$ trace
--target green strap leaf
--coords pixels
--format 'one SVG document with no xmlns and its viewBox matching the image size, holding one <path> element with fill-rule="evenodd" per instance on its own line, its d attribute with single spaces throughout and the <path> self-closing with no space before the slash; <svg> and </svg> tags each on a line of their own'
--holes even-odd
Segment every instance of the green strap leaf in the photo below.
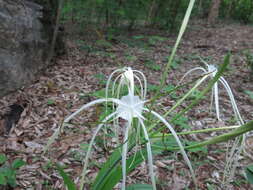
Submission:
<svg viewBox="0 0 253 190">
<path fill-rule="evenodd" d="M 253 165 L 250 165 L 246 167 L 245 170 L 247 181 L 251 184 L 253 184 Z"/>
<path fill-rule="evenodd" d="M 120 149 L 116 149 L 104 165 L 98 174 L 92 186 L 92 190 L 111 190 L 122 178 L 121 156 L 121 152 Z M 131 156 L 127 161 L 126 166 L 127 164 L 127 170 L 126 172 L 128 173 L 138 166 L 143 161 L 143 157 L 147 158 L 146 157 L 146 151 L 140 151 L 136 153 L 136 155 Z"/>
</svg>

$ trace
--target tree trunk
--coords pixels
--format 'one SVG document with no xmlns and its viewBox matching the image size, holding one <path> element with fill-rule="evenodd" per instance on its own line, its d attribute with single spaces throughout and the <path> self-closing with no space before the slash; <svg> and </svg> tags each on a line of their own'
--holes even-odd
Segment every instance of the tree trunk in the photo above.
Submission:
<svg viewBox="0 0 253 190">
<path fill-rule="evenodd" d="M 170 28 L 170 30 L 175 30 L 176 19 L 178 15 L 178 13 L 180 6 L 181 0 L 176 0 L 178 1 L 172 1 L 170 5 L 170 12 L 171 12 L 169 17 L 168 19 L 167 26 L 171 27 Z"/>
<path fill-rule="evenodd" d="M 216 21 L 217 17 L 218 19 L 219 13 L 219 9 L 221 1 L 222 0 L 212 0 L 211 6 L 208 16 L 208 22 L 210 25 L 214 25 Z"/>
</svg>

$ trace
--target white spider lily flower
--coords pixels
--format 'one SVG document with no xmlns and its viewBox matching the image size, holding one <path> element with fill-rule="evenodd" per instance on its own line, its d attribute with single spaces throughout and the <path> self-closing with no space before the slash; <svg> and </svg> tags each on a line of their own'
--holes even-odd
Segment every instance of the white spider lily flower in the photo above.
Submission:
<svg viewBox="0 0 253 190">
<path fill-rule="evenodd" d="M 133 118 L 137 118 L 140 117 L 143 119 L 145 118 L 143 117 L 142 116 L 142 112 L 144 105 L 144 101 L 141 101 L 139 97 L 137 96 L 133 96 L 133 95 L 129 93 L 127 96 L 124 96 L 120 99 L 123 104 L 122 104 L 117 107 L 118 117 L 120 117 L 128 121 L 129 121 Z"/>
<path fill-rule="evenodd" d="M 243 125 L 244 123 L 241 116 L 236 103 L 235 100 L 234 96 L 230 87 L 227 82 L 222 75 L 214 85 L 212 89 L 211 100 L 211 106 L 214 98 L 215 109 L 216 113 L 217 120 L 221 121 L 220 115 L 219 96 L 219 84 L 220 82 L 225 89 L 229 97 L 234 113 L 235 116 L 237 120 L 238 124 Z M 195 71 L 200 71 L 203 75 L 203 77 L 197 81 L 195 86 L 190 90 L 190 93 L 186 93 L 188 94 L 184 96 L 184 100 L 186 98 L 206 80 L 209 78 L 213 79 L 218 71 L 215 65 L 208 64 L 203 60 L 201 59 L 204 64 L 205 64 L 206 68 L 202 67 L 197 67 L 192 69 L 185 73 L 179 82 L 180 83 L 191 73 Z"/>
<path fill-rule="evenodd" d="M 215 82 L 212 88 L 211 101 L 211 106 L 213 102 L 214 99 L 215 110 L 216 112 L 216 116 L 219 121 L 221 120 L 220 116 L 219 95 L 219 84 L 221 84 L 224 88 L 228 95 L 234 114 L 235 117 L 239 125 L 243 125 L 244 123 L 236 103 L 234 96 L 230 87 L 227 81 L 222 76 L 217 80 L 219 81 Z M 224 172 L 224 177 L 223 182 L 226 183 L 232 180 L 233 176 L 234 176 L 236 167 L 238 166 L 238 162 L 240 155 L 244 149 L 246 135 L 244 134 L 241 139 L 240 137 L 236 138 L 232 145 L 231 144 L 228 146 L 232 146 L 231 150 L 227 153 L 227 157 L 226 159 L 227 161 Z M 185 73 L 185 74 L 182 78 L 179 83 L 180 83 L 191 73 L 195 71 L 200 71 L 203 75 L 203 77 L 198 80 L 195 85 L 182 99 L 177 102 L 181 102 L 180 103 L 192 93 L 199 86 L 206 80 L 209 78 L 213 79 L 218 71 L 217 69 L 214 65 L 210 65 L 205 62 L 205 61 L 201 59 L 204 64 L 205 64 L 206 68 L 202 67 L 197 67 L 192 69 Z"/>
<path fill-rule="evenodd" d="M 194 172 L 190 162 L 186 153 L 181 143 L 177 134 L 169 123 L 161 116 L 157 113 L 144 107 L 144 105 L 147 101 L 145 100 L 147 83 L 144 75 L 141 71 L 133 70 L 129 67 L 114 71 L 110 76 L 107 83 L 106 88 L 106 97 L 101 99 L 95 100 L 84 105 L 64 120 L 64 124 L 68 122 L 72 119 L 78 114 L 84 110 L 96 104 L 112 102 L 114 106 L 113 107 L 113 113 L 109 114 L 97 127 L 94 132 L 87 151 L 86 156 L 84 160 L 84 165 L 81 177 L 80 186 L 80 190 L 83 190 L 83 188 L 85 181 L 86 170 L 88 166 L 88 162 L 91 155 L 91 151 L 96 137 L 101 129 L 103 129 L 109 121 L 113 121 L 115 128 L 120 128 L 118 118 L 126 119 L 126 126 L 124 132 L 122 151 L 122 185 L 121 189 L 124 190 L 126 189 L 126 170 L 127 172 L 126 164 L 128 149 L 128 143 L 129 133 L 133 127 L 133 119 L 136 118 L 138 123 L 137 124 L 137 128 L 142 130 L 143 132 L 146 143 L 148 162 L 149 174 L 151 179 L 153 190 L 156 190 L 156 185 L 154 173 L 153 168 L 153 159 L 152 155 L 151 144 L 146 127 L 144 122 L 145 118 L 143 115 L 143 112 L 148 112 L 152 114 L 157 118 L 170 130 L 177 142 L 181 152 L 187 164 L 190 169 L 194 182 L 196 185 L 196 180 Z M 112 83 L 112 96 L 116 95 L 116 98 L 109 98 L 109 87 L 113 77 L 114 73 L 119 73 L 119 74 Z M 125 84 L 128 90 L 128 94 L 120 97 L 120 91 Z M 140 96 L 135 96 L 135 80 L 141 89 L 140 92 Z M 59 129 L 54 136 L 54 139 L 59 134 L 60 128 Z M 116 91 L 116 83 L 120 83 L 118 84 L 117 93 Z"/>
<path fill-rule="evenodd" d="M 134 96 L 131 94 L 126 95 L 128 96 L 123 96 L 120 100 L 112 98 L 102 99 L 96 100 L 85 105 L 77 111 L 67 118 L 67 121 L 71 119 L 78 113 L 97 103 L 101 103 L 107 101 L 111 101 L 118 105 L 116 111 L 105 118 L 95 131 L 91 140 L 89 146 L 84 163 L 84 168 L 82 174 L 80 190 L 82 190 L 84 183 L 84 179 L 89 159 L 91 154 L 91 150 L 95 140 L 95 138 L 100 130 L 105 126 L 104 122 L 105 123 L 112 119 L 114 120 L 119 118 L 125 119 L 127 122 L 126 127 L 124 131 L 124 136 L 122 152 L 122 185 L 121 190 L 125 190 L 126 178 L 126 161 L 128 149 L 128 142 L 129 132 L 132 126 L 133 122 L 133 118 L 137 118 L 143 131 L 145 140 L 147 141 L 146 146 L 147 146 L 148 160 L 148 166 L 152 184 L 154 190 L 156 190 L 156 185 L 154 173 L 153 168 L 153 159 L 152 155 L 151 144 L 146 127 L 143 120 L 145 119 L 141 112 L 145 111 L 152 114 L 160 120 L 171 132 L 175 138 L 180 148 L 180 150 L 190 170 L 194 180 L 196 183 L 194 172 L 188 157 L 176 133 L 172 127 L 168 123 L 164 118 L 157 113 L 146 108 L 144 106 L 145 101 L 140 100 L 139 96 Z"/>
<path fill-rule="evenodd" d="M 135 78 L 137 82 L 137 85 L 141 86 L 140 87 L 141 91 L 140 95 L 141 99 L 145 99 L 147 91 L 146 92 L 147 86 L 147 81 L 145 75 L 141 72 L 137 70 L 132 70 L 131 67 L 123 67 L 125 68 L 114 70 L 116 71 L 112 72 L 107 81 L 106 88 L 106 98 L 110 95 L 113 97 L 116 96 L 118 99 L 123 85 L 126 85 L 128 88 L 129 93 L 134 94 L 135 86 Z M 109 88 L 111 84 L 112 82 L 112 90 L 111 94 L 109 94 Z M 117 76 L 113 82 L 112 79 L 116 74 Z M 116 88 L 116 84 L 119 83 L 117 90 Z"/>
</svg>

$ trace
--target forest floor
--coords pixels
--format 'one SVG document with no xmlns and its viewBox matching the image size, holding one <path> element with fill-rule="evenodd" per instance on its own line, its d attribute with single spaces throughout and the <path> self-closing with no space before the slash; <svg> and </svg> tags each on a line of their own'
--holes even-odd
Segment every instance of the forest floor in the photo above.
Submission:
<svg viewBox="0 0 253 190">
<path fill-rule="evenodd" d="M 6 154 L 10 161 L 20 158 L 27 162 L 17 173 L 18 189 L 34 189 L 39 190 L 64 189 L 62 180 L 55 168 L 53 163 L 60 163 L 66 166 L 66 170 L 76 183 L 82 169 L 82 162 L 87 146 L 95 128 L 95 123 L 103 113 L 103 107 L 97 106 L 81 114 L 75 118 L 67 129 L 49 150 L 46 155 L 41 153 L 49 138 L 61 123 L 63 119 L 82 105 L 101 96 L 106 80 L 113 70 L 127 66 L 137 69 L 143 72 L 147 78 L 148 84 L 148 98 L 152 97 L 159 83 L 163 69 L 167 61 L 178 34 L 144 28 L 130 33 L 122 32 L 106 38 L 100 31 L 85 31 L 81 34 L 66 38 L 67 54 L 55 59 L 57 63 L 49 68 L 32 84 L 0 99 L 0 113 L 3 120 L 5 117 L 9 106 L 14 104 L 25 105 L 24 109 L 18 122 L 11 130 L 9 135 L 0 134 L 0 152 Z M 220 65 L 228 52 L 232 53 L 231 62 L 224 76 L 233 90 L 239 109 L 244 120 L 248 121 L 253 119 L 253 77 L 245 56 L 245 50 L 253 50 L 253 27 L 236 24 L 218 25 L 214 28 L 208 27 L 201 22 L 194 22 L 189 27 L 179 47 L 176 58 L 169 73 L 166 83 L 168 87 L 175 86 L 184 73 L 194 67 L 201 65 L 200 57 L 210 64 Z M 221 186 L 226 156 L 226 145 L 222 143 L 203 148 L 196 152 L 189 152 L 189 156 L 194 166 L 198 182 L 199 189 L 225 189 Z M 204 100 L 173 125 L 177 131 L 224 126 L 225 125 L 235 125 L 232 108 L 226 93 L 221 87 L 220 95 L 221 115 L 223 122 L 217 122 L 214 112 L 209 112 L 210 102 L 210 95 L 206 96 Z M 166 151 L 162 151 L 155 156 L 155 170 L 158 181 L 158 189 L 165 190 L 171 189 L 176 190 L 193 189 L 190 174 L 185 163 L 179 154 Z M 93 154 L 87 177 L 92 181 L 102 165 L 112 151 L 116 141 L 112 138 L 107 138 L 106 142 L 108 149 L 103 148 L 103 137 L 101 133 Z M 233 182 L 225 188 L 232 190 L 245 190 L 253 188 L 246 181 L 243 174 L 245 166 L 253 162 L 248 156 L 242 156 Z M 127 183 L 150 183 L 145 163 L 135 169 L 127 178 Z M 188 87 L 163 97 L 158 100 L 156 107 L 162 106 L 161 113 L 168 109 L 177 101 L 180 94 L 187 92 Z M 192 141 L 200 141 L 221 133 L 213 132 L 182 137 Z M 186 107 L 194 97 L 194 93 L 180 108 Z M 247 145 L 252 145 L 253 139 L 250 135 L 247 140 Z M 253 148 L 248 146 L 246 150 L 253 156 Z M 0 132 L 4 130 L 4 120 L 0 123 Z M 119 189 L 119 185 L 114 189 Z M 193 76 L 197 76 L 197 72 Z"/>
</svg>

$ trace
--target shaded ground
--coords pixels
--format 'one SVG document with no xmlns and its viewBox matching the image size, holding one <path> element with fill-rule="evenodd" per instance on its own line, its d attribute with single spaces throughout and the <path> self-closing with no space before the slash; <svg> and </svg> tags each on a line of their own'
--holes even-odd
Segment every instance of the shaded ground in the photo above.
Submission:
<svg viewBox="0 0 253 190">
<path fill-rule="evenodd" d="M 159 82 L 163 67 L 167 62 L 167 58 L 174 44 L 176 36 L 159 31 L 151 31 L 145 29 L 122 35 L 118 34 L 106 41 L 95 31 L 88 31 L 83 35 L 71 40 L 67 40 L 68 54 L 57 59 L 57 64 L 46 70 L 45 74 L 38 77 L 37 81 L 32 85 L 0 99 L 0 111 L 2 118 L 0 132 L 4 131 L 4 121 L 9 105 L 16 104 L 24 106 L 24 110 L 17 124 L 11 131 L 9 136 L 1 136 L 0 152 L 7 154 L 11 159 L 20 158 L 24 159 L 27 163 L 17 174 L 19 189 L 63 189 L 62 180 L 52 166 L 53 162 L 60 162 L 66 165 L 74 180 L 77 181 L 82 168 L 81 161 L 85 153 L 82 147 L 86 146 L 90 139 L 95 125 L 94 123 L 102 113 L 103 108 L 98 106 L 80 115 L 73 121 L 74 125 L 69 127 L 57 142 L 53 145 L 48 154 L 42 156 L 42 148 L 47 142 L 48 138 L 64 119 L 68 115 L 87 102 L 96 98 L 99 94 L 94 92 L 105 87 L 105 80 L 113 70 L 124 66 L 128 66 L 143 71 L 147 78 L 149 84 L 149 97 L 151 97 Z M 230 50 L 233 56 L 232 61 L 225 75 L 235 95 L 241 113 L 245 122 L 253 119 L 253 99 L 245 93 L 245 90 L 253 91 L 252 77 L 243 52 L 247 49 L 253 50 L 253 27 L 236 25 L 218 26 L 214 28 L 206 28 L 202 22 L 192 24 L 184 37 L 177 54 L 176 60 L 173 64 L 166 85 L 175 85 L 187 70 L 200 64 L 199 55 L 209 63 L 219 65 Z M 224 168 L 225 154 L 225 146 L 221 144 L 212 146 L 195 153 L 189 153 L 193 162 L 198 180 L 200 189 L 221 189 L 222 172 Z M 180 155 L 169 152 L 158 154 L 155 160 L 155 168 L 160 189 L 192 189 L 189 172 Z M 217 122 L 214 113 L 209 112 L 210 98 L 206 97 L 204 101 L 188 113 L 182 121 L 174 125 L 177 130 L 188 130 L 182 126 L 190 126 L 195 129 L 222 126 L 223 122 Z M 112 150 L 106 151 L 101 144 L 95 147 L 92 165 L 87 176 L 92 179 Z M 227 189 L 250 189 L 245 180 L 242 173 L 243 166 L 253 161 L 246 157 L 241 157 L 241 164 L 234 181 Z M 226 125 L 233 124 L 232 109 L 225 92 L 221 91 L 222 117 Z M 143 164 L 129 175 L 128 183 L 138 182 L 143 183 L 149 181 L 145 164 Z M 160 113 L 169 108 L 175 103 L 181 91 L 186 92 L 186 88 L 175 94 L 161 98 L 156 106 L 163 105 L 164 109 L 159 109 Z M 217 133 L 190 136 L 185 138 L 191 140 L 202 140 L 211 136 L 217 135 Z M 108 147 L 114 148 L 115 142 L 108 138 Z M 251 144 L 251 136 L 247 142 Z M 91 38 L 96 39 L 95 43 Z M 248 148 L 249 153 L 253 152 Z"/>
</svg>

